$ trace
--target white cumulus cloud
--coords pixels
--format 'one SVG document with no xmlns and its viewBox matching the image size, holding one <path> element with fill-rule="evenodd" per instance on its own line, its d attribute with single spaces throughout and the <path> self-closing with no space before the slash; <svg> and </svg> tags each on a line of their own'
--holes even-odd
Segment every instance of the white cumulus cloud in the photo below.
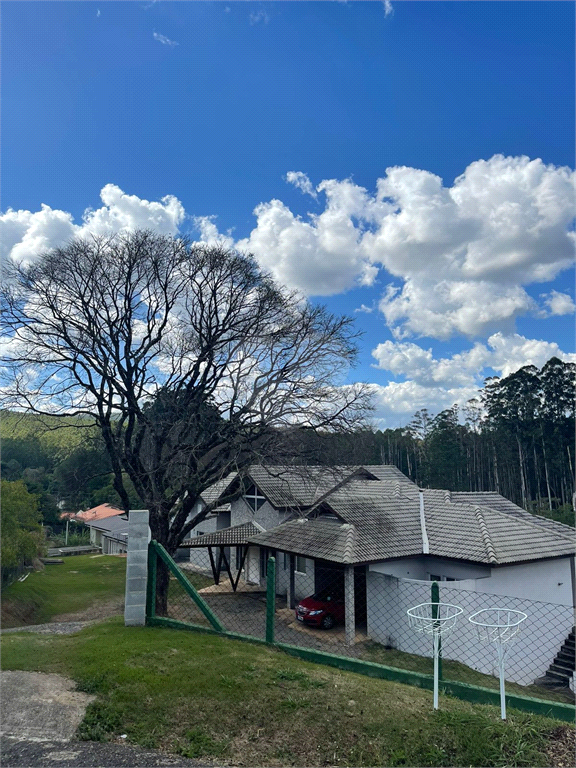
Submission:
<svg viewBox="0 0 576 768">
<path fill-rule="evenodd" d="M 561 293 L 553 289 L 549 294 L 543 294 L 544 303 L 548 309 L 549 315 L 562 315 L 573 314 L 576 310 L 576 305 L 570 295 L 565 293 Z"/>
<path fill-rule="evenodd" d="M 378 414 L 384 421 L 393 416 L 402 416 L 405 421 L 419 408 L 426 407 L 433 413 L 455 404 L 464 405 L 470 399 L 476 396 L 486 377 L 494 372 L 504 378 L 527 364 L 541 368 L 551 357 L 555 356 L 567 362 L 576 362 L 576 354 L 563 352 L 557 343 L 527 338 L 519 334 L 507 335 L 499 332 L 490 336 L 485 343 L 476 343 L 470 349 L 442 358 L 435 358 L 431 349 L 426 349 L 414 343 L 387 341 L 380 344 L 371 352 L 376 362 L 375 367 L 406 379 L 400 382 L 392 381 L 385 385 L 375 385 L 375 396 Z"/>
<path fill-rule="evenodd" d="M 317 193 L 307 175 L 302 172 L 295 172 L 291 171 L 286 174 L 286 181 L 292 184 L 299 189 L 305 194 L 312 196 L 315 199 L 317 199 Z"/>
<path fill-rule="evenodd" d="M 182 204 L 173 196 L 169 195 L 162 198 L 160 202 L 150 201 L 126 194 L 117 185 L 107 184 L 101 191 L 100 195 L 103 205 L 95 210 L 87 209 L 84 214 L 82 224 L 75 224 L 70 213 L 42 205 L 41 210 L 36 212 L 9 209 L 0 216 L 0 240 L 3 258 L 9 257 L 19 262 L 32 262 L 45 250 L 63 245 L 74 237 L 94 235 L 110 235 L 120 231 L 135 229 L 150 229 L 163 234 L 176 234 L 185 214 Z"/>
<path fill-rule="evenodd" d="M 380 309 L 397 338 L 426 334 L 443 340 L 460 333 L 472 337 L 499 331 L 512 332 L 516 317 L 539 309 L 523 287 L 532 283 L 549 281 L 572 263 L 574 248 L 574 173 L 568 168 L 544 164 L 540 159 L 497 156 L 471 163 L 450 187 L 444 186 L 441 178 L 427 171 L 408 167 L 389 167 L 372 194 L 350 180 L 324 180 L 315 187 L 303 172 L 291 170 L 286 179 L 307 194 L 325 194 L 324 211 L 298 217 L 281 199 L 264 202 L 255 208 L 256 226 L 240 246 L 252 251 L 263 266 L 272 272 L 278 280 L 309 295 L 333 295 L 357 285 L 373 285 L 381 269 L 397 280 L 382 298 Z"/>
</svg>

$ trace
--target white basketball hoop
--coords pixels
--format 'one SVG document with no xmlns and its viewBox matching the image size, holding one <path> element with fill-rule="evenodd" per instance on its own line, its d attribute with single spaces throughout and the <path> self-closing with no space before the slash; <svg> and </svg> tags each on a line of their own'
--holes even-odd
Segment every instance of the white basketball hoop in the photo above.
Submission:
<svg viewBox="0 0 576 768">
<path fill-rule="evenodd" d="M 440 638 L 450 633 L 455 627 L 458 617 L 463 613 L 463 609 L 451 604 L 439 602 L 430 602 L 417 605 L 407 610 L 408 617 L 410 625 L 416 632 L 432 636 L 433 640 L 434 666 L 434 709 L 438 709 L 438 698 L 439 658 Z"/>
<path fill-rule="evenodd" d="M 527 614 L 521 611 L 511 609 L 487 608 L 476 612 L 469 617 L 469 621 L 476 627 L 479 639 L 483 642 L 495 645 L 497 650 L 500 684 L 501 718 L 506 721 L 505 681 L 504 676 L 505 658 L 508 650 L 521 630 L 523 623 L 527 619 Z"/>
</svg>

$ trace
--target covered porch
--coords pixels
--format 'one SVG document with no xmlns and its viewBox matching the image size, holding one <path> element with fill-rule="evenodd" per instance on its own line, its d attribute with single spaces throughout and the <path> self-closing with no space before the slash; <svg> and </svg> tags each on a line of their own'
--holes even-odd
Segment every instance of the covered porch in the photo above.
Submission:
<svg viewBox="0 0 576 768">
<path fill-rule="evenodd" d="M 264 531 L 258 523 L 251 522 L 225 528 L 183 541 L 180 546 L 181 549 L 190 549 L 203 548 L 207 550 L 215 585 L 219 586 L 223 572 L 227 575 L 233 592 L 237 591 L 242 573 L 245 569 L 248 553 L 250 549 L 250 539 Z"/>
</svg>

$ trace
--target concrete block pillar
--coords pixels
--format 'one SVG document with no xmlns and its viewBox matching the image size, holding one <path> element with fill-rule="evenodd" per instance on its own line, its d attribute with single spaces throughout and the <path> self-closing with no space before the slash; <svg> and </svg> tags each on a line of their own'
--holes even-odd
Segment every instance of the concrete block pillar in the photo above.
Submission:
<svg viewBox="0 0 576 768">
<path fill-rule="evenodd" d="M 150 540 L 149 517 L 149 510 L 129 510 L 129 517 L 125 602 L 125 626 L 144 626 L 146 622 L 146 596 L 147 578 L 148 544 Z"/>
<path fill-rule="evenodd" d="M 344 578 L 345 584 L 345 641 L 347 646 L 353 646 L 355 638 L 355 593 L 354 566 L 348 565 L 345 568 Z"/>
</svg>

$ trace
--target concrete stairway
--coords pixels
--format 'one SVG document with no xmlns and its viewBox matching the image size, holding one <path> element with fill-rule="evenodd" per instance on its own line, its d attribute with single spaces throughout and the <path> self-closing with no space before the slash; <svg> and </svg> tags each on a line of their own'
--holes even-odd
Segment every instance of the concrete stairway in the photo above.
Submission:
<svg viewBox="0 0 576 768">
<path fill-rule="evenodd" d="M 560 687 L 568 687 L 570 678 L 575 670 L 575 628 L 573 627 L 571 632 L 563 644 L 550 667 L 546 672 L 543 681 L 547 684 Z"/>
</svg>

